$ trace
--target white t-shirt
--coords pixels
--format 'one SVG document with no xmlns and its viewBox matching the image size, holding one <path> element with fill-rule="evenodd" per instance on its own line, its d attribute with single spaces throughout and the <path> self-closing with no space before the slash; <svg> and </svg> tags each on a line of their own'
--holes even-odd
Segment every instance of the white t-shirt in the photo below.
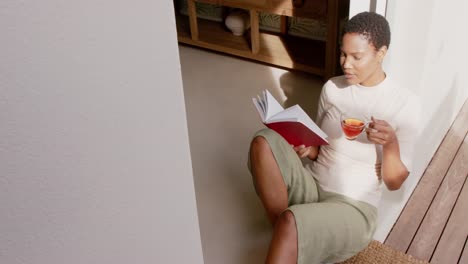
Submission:
<svg viewBox="0 0 468 264">
<path fill-rule="evenodd" d="M 329 145 L 321 146 L 317 160 L 306 166 L 324 190 L 341 194 L 357 200 L 366 202 L 377 207 L 381 197 L 382 187 L 382 181 L 380 176 L 382 159 L 382 146 L 368 141 L 366 133 L 362 133 L 354 140 L 347 140 L 341 129 L 340 112 L 347 111 L 359 112 L 370 120 L 370 116 L 387 121 L 394 129 L 399 142 L 401 159 L 410 172 L 412 168 L 412 162 L 415 142 L 419 134 L 420 120 L 420 99 L 410 91 L 397 85 L 388 77 L 377 86 L 369 87 L 358 85 L 348 85 L 344 76 L 331 78 L 324 86 L 320 97 L 317 118 L 317 123 L 328 136 Z"/>
</svg>

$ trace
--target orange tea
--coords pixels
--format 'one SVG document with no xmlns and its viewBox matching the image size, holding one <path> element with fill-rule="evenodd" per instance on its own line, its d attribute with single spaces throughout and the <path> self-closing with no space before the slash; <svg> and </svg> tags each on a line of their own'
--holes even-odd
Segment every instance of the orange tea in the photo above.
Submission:
<svg viewBox="0 0 468 264">
<path fill-rule="evenodd" d="M 354 140 L 363 130 L 365 126 L 364 122 L 358 119 L 352 118 L 343 119 L 341 123 L 342 129 L 347 139 L 352 140 Z"/>
</svg>

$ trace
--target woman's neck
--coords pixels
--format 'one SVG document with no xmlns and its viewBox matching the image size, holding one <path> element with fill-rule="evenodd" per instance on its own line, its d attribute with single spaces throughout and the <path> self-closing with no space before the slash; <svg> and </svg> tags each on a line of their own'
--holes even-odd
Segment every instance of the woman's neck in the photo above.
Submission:
<svg viewBox="0 0 468 264">
<path fill-rule="evenodd" d="M 381 83 L 386 77 L 386 75 L 382 68 L 379 68 L 371 77 L 359 84 L 366 87 L 372 87 L 377 85 Z"/>
</svg>

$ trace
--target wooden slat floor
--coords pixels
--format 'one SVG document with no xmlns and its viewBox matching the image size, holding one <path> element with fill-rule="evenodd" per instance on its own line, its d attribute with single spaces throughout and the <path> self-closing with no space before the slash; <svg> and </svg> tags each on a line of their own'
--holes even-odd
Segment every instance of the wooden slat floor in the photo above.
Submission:
<svg viewBox="0 0 468 264">
<path fill-rule="evenodd" d="M 467 180 L 468 172 L 468 101 L 465 103 L 427 168 L 425 172 L 386 240 L 384 244 L 392 248 L 411 255 L 419 259 L 428 261 L 432 263 L 451 264 L 468 264 L 468 184 Z"/>
</svg>

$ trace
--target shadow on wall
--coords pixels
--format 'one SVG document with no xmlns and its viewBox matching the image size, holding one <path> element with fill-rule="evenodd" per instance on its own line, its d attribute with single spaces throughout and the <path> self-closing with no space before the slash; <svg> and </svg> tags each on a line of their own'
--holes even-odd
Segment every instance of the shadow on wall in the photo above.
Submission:
<svg viewBox="0 0 468 264">
<path fill-rule="evenodd" d="M 324 81 L 320 78 L 315 76 L 303 73 L 293 72 L 288 72 L 283 74 L 280 78 L 280 86 L 284 93 L 287 98 L 283 105 L 286 108 L 296 104 L 299 104 L 310 117 L 315 120 L 316 116 L 319 98 Z"/>
<path fill-rule="evenodd" d="M 459 93 L 462 89 L 460 86 L 458 72 L 452 78 L 449 92 L 446 95 L 444 99 L 440 103 L 437 109 L 433 112 L 431 120 L 425 122 L 424 118 L 428 115 L 422 115 L 423 120 L 424 128 L 421 134 L 420 140 L 417 145 L 423 144 L 426 142 L 437 142 L 438 139 L 442 139 L 441 135 L 445 135 L 451 125 L 451 120 L 454 120 L 454 117 L 457 113 L 459 108 L 457 108 L 457 99 L 460 95 Z M 444 131 L 438 131 L 441 129 L 433 129 L 436 128 L 440 128 L 440 127 L 448 129 Z M 423 105 L 423 109 L 431 109 L 432 107 Z M 423 102 L 430 102 L 430 100 L 426 100 L 423 98 Z M 428 94 L 427 97 L 433 97 Z"/>
</svg>

